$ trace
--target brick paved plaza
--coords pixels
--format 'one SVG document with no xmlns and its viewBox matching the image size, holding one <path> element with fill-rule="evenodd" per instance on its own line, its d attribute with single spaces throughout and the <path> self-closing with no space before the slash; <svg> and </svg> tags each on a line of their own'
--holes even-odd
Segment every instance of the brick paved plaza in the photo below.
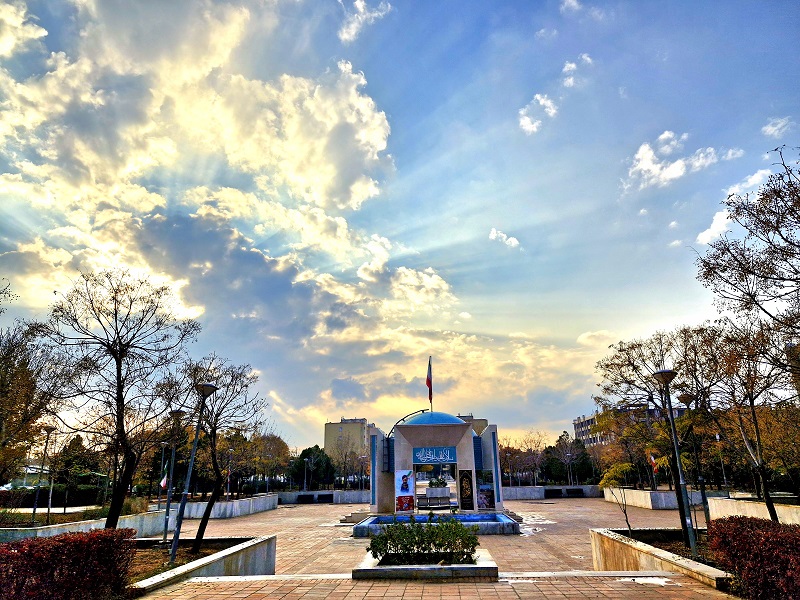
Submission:
<svg viewBox="0 0 800 600">
<path fill-rule="evenodd" d="M 488 549 L 500 570 L 500 581 L 463 583 L 371 582 L 350 580 L 350 572 L 365 556 L 367 540 L 351 538 L 351 526 L 340 525 L 339 520 L 345 514 L 366 509 L 366 505 L 287 505 L 275 510 L 235 519 L 210 521 L 206 536 L 249 535 L 277 535 L 276 575 L 242 578 L 214 578 L 196 579 L 168 587 L 146 596 L 148 600 L 229 600 L 371 599 L 375 598 L 436 599 L 484 598 L 493 599 L 562 598 L 629 598 L 644 599 L 727 598 L 731 597 L 681 575 L 660 573 L 597 573 L 592 571 L 591 549 L 588 529 L 600 527 L 624 527 L 624 518 L 617 506 L 600 499 L 558 499 L 533 501 L 508 501 L 506 507 L 524 517 L 521 536 L 480 536 L 480 547 Z M 678 527 L 677 511 L 653 511 L 629 507 L 629 517 L 633 527 Z M 199 521 L 185 521 L 181 537 L 193 537 Z M 702 515 L 698 515 L 702 527 Z"/>
</svg>

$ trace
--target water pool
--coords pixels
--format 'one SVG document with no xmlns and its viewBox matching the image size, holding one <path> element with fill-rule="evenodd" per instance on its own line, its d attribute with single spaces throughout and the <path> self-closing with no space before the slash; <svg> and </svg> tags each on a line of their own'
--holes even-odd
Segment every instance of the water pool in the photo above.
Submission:
<svg viewBox="0 0 800 600">
<path fill-rule="evenodd" d="M 519 523 L 502 513 L 459 513 L 452 515 L 434 515 L 431 524 L 435 526 L 437 520 L 454 518 L 466 525 L 478 525 L 478 535 L 520 535 Z M 380 533 L 382 526 L 396 522 L 405 523 L 410 523 L 410 515 L 379 515 L 370 517 L 360 522 L 353 527 L 353 537 L 364 538 Z M 421 523 L 428 524 L 428 515 L 414 515 L 416 521 Z"/>
</svg>

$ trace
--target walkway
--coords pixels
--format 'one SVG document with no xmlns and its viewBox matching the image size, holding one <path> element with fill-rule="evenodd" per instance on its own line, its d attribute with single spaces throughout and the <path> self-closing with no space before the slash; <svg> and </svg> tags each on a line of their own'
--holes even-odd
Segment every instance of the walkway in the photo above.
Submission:
<svg viewBox="0 0 800 600">
<path fill-rule="evenodd" d="M 481 598 L 510 600 L 518 598 L 634 598 L 638 600 L 731 597 L 683 576 L 663 573 L 593 573 L 588 529 L 600 527 L 624 527 L 624 518 L 616 505 L 599 499 L 558 499 L 534 501 L 509 501 L 507 507 L 525 518 L 521 536 L 481 536 L 479 544 L 490 552 L 500 571 L 500 581 L 472 583 L 371 582 L 350 580 L 350 572 L 365 556 L 367 540 L 351 538 L 351 527 L 339 524 L 341 515 L 364 509 L 365 505 L 282 505 L 276 510 L 235 519 L 210 521 L 206 536 L 277 534 L 276 576 L 242 578 L 213 578 L 197 579 L 171 586 L 147 596 L 148 600 L 224 600 L 263 600 L 267 599 L 306 600 L 325 598 L 348 600 L 381 598 L 440 599 Z M 632 527 L 679 526 L 677 511 L 652 511 L 633 507 L 628 510 Z M 199 521 L 184 521 L 182 537 L 193 537 Z"/>
</svg>

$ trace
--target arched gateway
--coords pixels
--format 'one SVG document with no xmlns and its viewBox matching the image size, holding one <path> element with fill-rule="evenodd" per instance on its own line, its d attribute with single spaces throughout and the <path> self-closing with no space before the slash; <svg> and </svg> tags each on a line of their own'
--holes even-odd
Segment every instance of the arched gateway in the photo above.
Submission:
<svg viewBox="0 0 800 600">
<path fill-rule="evenodd" d="M 434 506 L 426 494 L 428 480 L 433 477 L 446 479 L 449 491 L 444 507 L 456 507 L 462 512 L 503 511 L 503 504 L 499 461 L 497 427 L 480 420 L 469 420 L 441 412 L 423 411 L 400 420 L 388 435 L 373 426 L 369 431 L 371 466 L 371 493 L 370 510 L 374 513 L 408 513 L 419 509 L 426 510 Z"/>
</svg>

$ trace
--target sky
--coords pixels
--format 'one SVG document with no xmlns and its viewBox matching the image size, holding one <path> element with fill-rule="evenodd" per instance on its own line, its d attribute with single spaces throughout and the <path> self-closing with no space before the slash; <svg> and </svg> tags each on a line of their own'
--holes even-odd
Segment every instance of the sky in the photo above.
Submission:
<svg viewBox="0 0 800 600">
<path fill-rule="evenodd" d="M 15 318 L 44 318 L 55 295 L 66 292 L 79 272 L 121 267 L 174 287 L 181 315 L 198 319 L 203 330 L 189 351 L 197 359 L 211 352 L 256 369 L 265 415 L 293 449 L 322 443 L 324 422 L 363 417 L 387 431 L 405 414 L 429 407 L 425 377 L 432 356 L 434 410 L 485 417 L 510 439 L 532 429 L 547 432 L 552 441 L 580 415 L 591 413 L 598 379 L 594 366 L 611 344 L 715 317 L 713 296 L 696 281 L 696 257 L 731 227 L 721 202 L 731 193 L 755 191 L 775 169 L 777 146 L 800 147 L 800 23 L 795 2 L 669 2 L 554 0 L 540 1 L 216 0 L 14 0 L 0 4 L 0 273 L 19 297 L 0 319 L 5 327 Z"/>
</svg>

